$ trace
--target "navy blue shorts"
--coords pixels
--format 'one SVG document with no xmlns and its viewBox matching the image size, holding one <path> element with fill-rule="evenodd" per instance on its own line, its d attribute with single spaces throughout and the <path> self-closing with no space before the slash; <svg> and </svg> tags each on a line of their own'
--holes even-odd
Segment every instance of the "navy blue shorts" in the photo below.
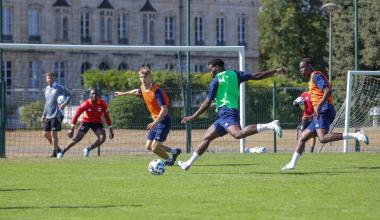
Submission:
<svg viewBox="0 0 380 220">
<path fill-rule="evenodd" d="M 329 104 L 327 104 L 321 109 L 319 119 L 315 116 L 313 118 L 312 122 L 308 125 L 307 129 L 311 131 L 311 132 L 315 132 L 318 129 L 324 129 L 329 130 L 330 126 L 330 125 L 333 121 L 335 117 L 336 112 L 333 106 Z"/>
<path fill-rule="evenodd" d="M 101 123 L 93 123 L 83 122 L 80 126 L 79 130 L 80 132 L 87 133 L 89 129 L 92 129 L 93 132 L 95 132 L 99 129 L 103 129 L 103 124 Z"/>
<path fill-rule="evenodd" d="M 219 108 L 218 113 L 218 118 L 213 124 L 216 132 L 220 137 L 224 136 L 227 132 L 227 128 L 232 125 L 240 125 L 240 122 L 239 111 L 235 109 L 231 109 L 223 106 Z"/>
<path fill-rule="evenodd" d="M 157 125 L 154 129 L 150 130 L 147 137 L 147 140 L 156 140 L 160 142 L 164 142 L 166 139 L 170 131 L 171 125 L 171 120 L 170 116 L 166 116 L 166 118 L 159 123 Z"/>
</svg>

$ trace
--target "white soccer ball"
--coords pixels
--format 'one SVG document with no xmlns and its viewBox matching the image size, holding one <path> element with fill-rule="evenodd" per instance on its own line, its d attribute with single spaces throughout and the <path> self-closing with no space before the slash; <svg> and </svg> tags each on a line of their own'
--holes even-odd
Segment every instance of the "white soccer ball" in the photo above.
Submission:
<svg viewBox="0 0 380 220">
<path fill-rule="evenodd" d="M 148 168 L 149 172 L 154 175 L 162 175 L 165 171 L 165 165 L 163 161 L 159 159 L 155 159 L 153 160 L 149 163 Z"/>
<path fill-rule="evenodd" d="M 65 103 L 67 98 L 68 97 L 66 97 L 62 95 L 57 98 L 57 102 L 59 105 Z"/>
<path fill-rule="evenodd" d="M 305 109 L 305 101 L 303 97 L 299 97 L 293 101 L 303 110 Z"/>
</svg>

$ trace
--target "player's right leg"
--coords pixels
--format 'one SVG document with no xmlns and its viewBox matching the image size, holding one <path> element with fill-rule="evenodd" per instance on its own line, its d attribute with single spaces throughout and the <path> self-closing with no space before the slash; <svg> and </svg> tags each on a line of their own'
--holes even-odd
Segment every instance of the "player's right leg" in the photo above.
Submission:
<svg viewBox="0 0 380 220">
<path fill-rule="evenodd" d="M 51 119 L 45 119 L 43 123 L 43 136 L 48 140 L 49 144 L 53 146 L 53 151 L 51 155 L 49 156 L 52 157 L 56 157 L 57 153 L 57 152 L 54 148 L 52 137 L 51 130 L 52 132 L 51 126 L 52 128 L 51 123 Z"/>
<path fill-rule="evenodd" d="M 100 147 L 100 145 L 104 143 L 106 139 L 106 133 L 104 129 L 102 124 L 94 123 L 90 123 L 90 126 L 97 138 L 96 140 L 90 147 L 83 149 L 83 155 L 84 157 L 88 157 L 90 153 L 90 151 L 96 148 Z"/>
<path fill-rule="evenodd" d="M 81 141 L 85 135 L 87 133 L 80 130 L 79 130 L 74 138 L 72 139 L 71 140 L 64 148 L 61 152 L 57 153 L 57 158 L 62 158 L 67 151 L 77 143 Z"/>
<path fill-rule="evenodd" d="M 210 126 L 206 132 L 205 136 L 202 138 L 201 142 L 197 147 L 190 158 L 190 159 L 185 162 L 183 161 L 178 161 L 178 165 L 184 170 L 186 171 L 192 166 L 194 162 L 198 160 L 199 158 L 207 149 L 212 140 L 213 140 L 227 133 L 226 132 L 225 129 L 223 133 L 222 134 L 220 130 L 218 134 L 217 128 L 221 129 L 223 129 L 223 127 L 218 127 L 216 128 L 215 126 L 219 126 L 214 123 L 214 124 Z"/>
</svg>

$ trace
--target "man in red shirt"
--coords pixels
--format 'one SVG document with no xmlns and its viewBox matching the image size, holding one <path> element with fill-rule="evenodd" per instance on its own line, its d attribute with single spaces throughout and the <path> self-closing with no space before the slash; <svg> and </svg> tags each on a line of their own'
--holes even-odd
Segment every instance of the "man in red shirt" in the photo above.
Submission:
<svg viewBox="0 0 380 220">
<path fill-rule="evenodd" d="M 109 128 L 109 137 L 111 140 L 114 136 L 111 120 L 107 109 L 108 107 L 105 101 L 99 98 L 99 92 L 94 88 L 90 90 L 91 99 L 90 98 L 83 102 L 77 110 L 71 122 L 71 127 L 68 132 L 68 137 L 71 138 L 73 137 L 74 127 L 80 115 L 84 112 L 84 116 L 78 132 L 76 136 L 69 142 L 61 152 L 57 154 L 57 158 L 62 158 L 65 153 L 68 150 L 82 139 L 88 131 L 91 128 L 97 137 L 96 141 L 90 147 L 83 150 L 84 157 L 88 157 L 91 150 L 96 148 L 103 144 L 106 139 L 106 134 L 103 127 L 102 118 L 103 115 Z"/>
<path fill-rule="evenodd" d="M 298 98 L 293 101 L 293 106 L 295 107 L 299 106 L 303 111 L 303 115 L 301 120 L 301 124 L 297 129 L 297 142 L 298 140 L 298 136 L 302 135 L 301 134 L 308 126 L 312 121 L 314 115 L 314 111 L 313 106 L 311 100 L 311 96 L 309 92 L 305 90 Z M 316 141 L 316 137 L 314 135 L 313 139 L 313 143 L 311 148 L 311 152 L 315 151 L 314 150 L 315 145 Z"/>
</svg>

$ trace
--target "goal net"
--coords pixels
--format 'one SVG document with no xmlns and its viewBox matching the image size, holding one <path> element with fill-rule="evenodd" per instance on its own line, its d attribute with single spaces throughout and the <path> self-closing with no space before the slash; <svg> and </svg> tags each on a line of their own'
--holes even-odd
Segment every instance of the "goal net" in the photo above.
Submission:
<svg viewBox="0 0 380 220">
<path fill-rule="evenodd" d="M 337 112 L 335 119 L 330 127 L 330 131 L 339 132 L 353 132 L 361 130 L 365 132 L 369 138 L 369 146 L 364 146 L 361 142 L 361 151 L 377 151 L 380 147 L 380 71 L 348 71 L 346 97 L 345 101 Z M 343 140 L 343 152 L 354 151 L 355 149 L 355 140 Z"/>
</svg>

